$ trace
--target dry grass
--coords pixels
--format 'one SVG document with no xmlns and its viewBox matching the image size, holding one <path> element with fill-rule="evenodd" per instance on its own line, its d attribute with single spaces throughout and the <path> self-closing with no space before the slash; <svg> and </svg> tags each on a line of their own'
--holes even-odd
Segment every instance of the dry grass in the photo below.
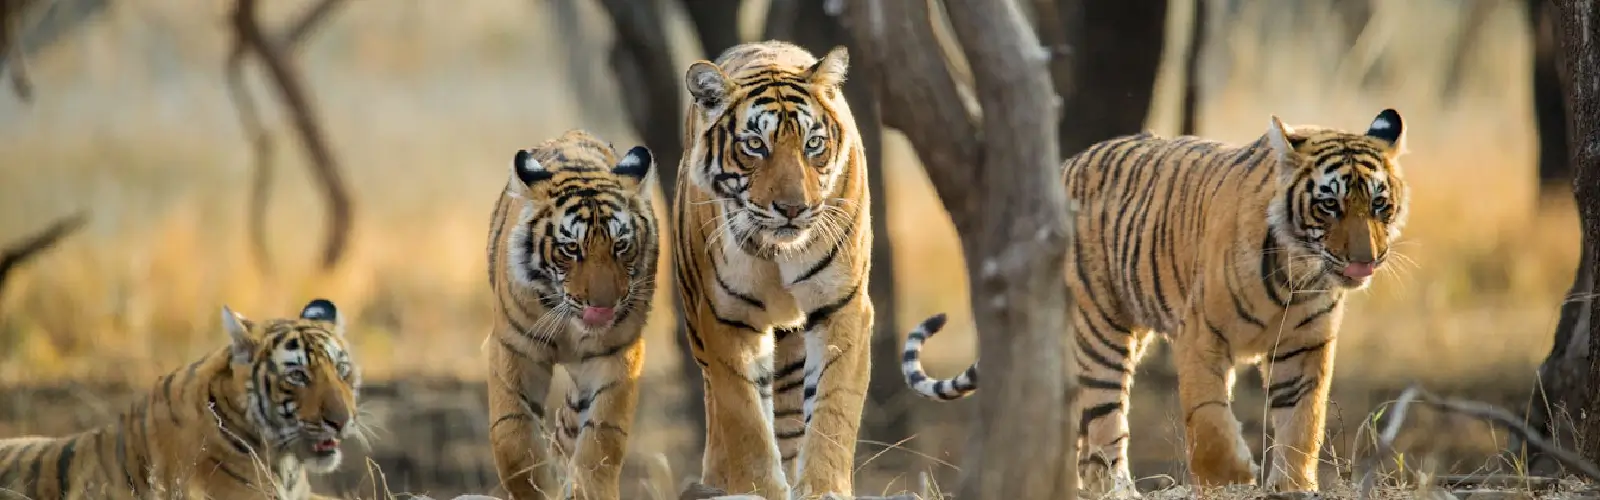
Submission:
<svg viewBox="0 0 1600 500">
<path fill-rule="evenodd" d="M 370 378 L 430 374 L 481 378 L 476 350 L 490 323 L 482 252 L 492 198 L 506 174 L 507 153 L 572 127 L 589 128 L 621 145 L 635 140 L 614 100 L 577 103 L 559 53 L 582 48 L 565 45 L 544 11 L 525 1 L 351 3 L 302 52 L 302 62 L 356 199 L 356 232 L 342 269 L 324 276 L 312 271 L 322 235 L 322 207 L 272 100 L 265 119 L 280 136 L 279 171 L 268 221 L 276 274 L 263 277 L 248 258 L 244 227 L 249 157 L 222 83 L 224 4 L 181 0 L 113 3 L 111 16 L 30 61 L 38 99 L 32 106 L 0 98 L 0 242 L 19 238 L 80 207 L 93 211 L 87 229 L 17 273 L 0 306 L 0 388 L 62 380 L 146 380 L 221 341 L 212 319 L 223 302 L 248 315 L 283 314 L 313 296 L 329 297 L 348 315 L 358 355 Z M 1459 101 L 1440 102 L 1445 46 L 1457 35 L 1458 1 L 1411 0 L 1378 3 L 1390 26 L 1377 49 L 1390 82 L 1363 93 L 1342 65 L 1332 27 L 1309 20 L 1291 30 L 1304 36 L 1258 41 L 1254 30 L 1235 31 L 1209 48 L 1234 54 L 1231 65 L 1210 64 L 1200 125 L 1202 134 L 1239 142 L 1260 134 L 1271 112 L 1290 122 L 1361 128 L 1383 107 L 1397 107 L 1406 118 L 1413 213 L 1400 249 L 1416 266 L 1399 266 L 1354 300 L 1341 334 L 1337 388 L 1493 376 L 1523 384 L 1548 348 L 1558 305 L 1577 257 L 1578 235 L 1570 203 L 1536 211 L 1532 117 L 1526 73 L 1530 49 L 1515 5 L 1501 6 L 1467 72 Z M 950 325 L 926 363 L 941 374 L 969 362 L 973 333 L 959 248 L 953 229 L 904 140 L 891 133 L 886 174 L 897 268 L 899 325 L 908 326 L 935 312 L 948 312 Z M 677 364 L 664 305 L 650 323 L 647 377 L 671 377 Z M 1149 129 L 1175 131 L 1179 61 L 1168 58 Z M 588 52 L 585 66 L 601 96 L 616 91 L 601 55 Z M 584 28 L 609 39 L 597 7 L 584 3 Z M 268 2 L 265 18 L 280 21 L 306 1 Z M 641 417 L 642 427 L 676 436 L 673 418 Z M 691 60 L 685 25 L 674 25 L 680 66 Z M 1174 21 L 1168 47 L 1181 48 L 1188 27 Z M 249 83 L 263 100 L 271 97 L 254 68 Z M 952 462 L 947 450 L 929 450 L 926 434 L 917 448 Z M 1187 16 L 1188 2 L 1176 2 L 1173 17 Z"/>
</svg>

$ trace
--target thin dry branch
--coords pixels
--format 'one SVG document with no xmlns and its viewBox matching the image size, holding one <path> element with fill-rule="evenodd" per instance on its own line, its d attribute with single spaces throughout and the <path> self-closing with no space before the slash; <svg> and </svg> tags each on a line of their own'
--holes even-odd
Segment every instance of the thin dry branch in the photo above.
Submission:
<svg viewBox="0 0 1600 500">
<path fill-rule="evenodd" d="M 310 160 L 313 175 L 321 186 L 329 207 L 328 233 L 321 264 L 322 270 L 330 270 L 338 263 L 346 246 L 353 218 L 352 203 L 336 162 L 299 73 L 286 59 L 287 43 L 283 40 L 270 40 L 263 31 L 256 16 L 256 0 L 237 0 L 231 18 L 237 46 L 242 46 L 245 52 L 256 55 L 265 66 L 278 92 L 280 99 L 289 110 L 292 121 Z M 327 16 L 340 0 L 325 0 L 309 10 L 307 15 L 290 31 L 285 40 L 302 38 Z M 256 181 L 262 180 L 262 174 L 258 172 Z"/>
<path fill-rule="evenodd" d="M 1587 460 L 1546 440 L 1539 432 L 1511 413 L 1493 405 L 1476 401 L 1442 398 L 1427 391 L 1417 384 L 1411 384 L 1387 411 L 1387 420 L 1377 435 L 1377 451 L 1365 460 L 1367 466 L 1360 483 L 1361 499 L 1371 498 L 1377 472 L 1376 462 L 1396 453 L 1420 455 L 1425 465 L 1424 473 L 1431 473 L 1431 465 L 1437 452 L 1458 447 L 1456 443 L 1440 436 L 1460 435 L 1452 430 L 1475 421 L 1489 421 L 1507 429 L 1529 446 L 1538 449 L 1571 470 L 1577 471 L 1591 480 L 1600 480 L 1600 469 Z M 1437 484 L 1460 485 L 1465 481 L 1458 477 L 1435 477 L 1421 486 L 1431 491 Z M 1423 432 L 1405 432 L 1408 420 L 1415 420 L 1413 427 L 1429 427 Z M 1435 414 L 1420 414 L 1424 408 L 1434 410 Z"/>
<path fill-rule="evenodd" d="M 241 31 L 236 30 L 224 68 L 224 74 L 228 95 L 237 112 L 247 141 L 251 143 L 254 166 L 249 200 L 248 239 L 259 270 L 265 274 L 272 272 L 271 258 L 266 245 L 265 220 L 273 174 L 273 141 L 262 120 L 244 79 L 243 68 L 248 56 L 252 54 Z M 335 8 L 343 4 L 343 0 L 322 0 L 302 13 L 287 32 L 269 42 L 281 48 L 284 53 L 292 54 L 311 33 L 329 19 Z"/>
<path fill-rule="evenodd" d="M 16 268 L 29 259 L 41 254 L 52 247 L 62 239 L 79 229 L 87 222 L 87 212 L 79 211 L 60 219 L 39 233 L 7 247 L 0 254 L 0 293 L 3 293 L 8 275 Z"/>
</svg>

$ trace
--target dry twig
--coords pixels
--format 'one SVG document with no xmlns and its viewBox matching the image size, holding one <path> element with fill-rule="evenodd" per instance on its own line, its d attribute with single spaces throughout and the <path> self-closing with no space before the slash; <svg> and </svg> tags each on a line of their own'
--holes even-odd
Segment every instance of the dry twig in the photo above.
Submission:
<svg viewBox="0 0 1600 500">
<path fill-rule="evenodd" d="M 1460 486 L 1469 481 L 1457 476 L 1427 478 L 1439 452 L 1461 447 L 1457 442 L 1441 439 L 1440 435 L 1453 434 L 1448 431 L 1476 421 L 1487 421 L 1500 425 L 1519 437 L 1529 446 L 1543 451 L 1564 466 L 1594 480 L 1600 480 L 1600 468 L 1574 453 L 1549 442 L 1537 431 L 1509 412 L 1490 404 L 1474 401 L 1442 398 L 1427 391 L 1418 384 L 1411 384 L 1388 410 L 1387 420 L 1377 435 L 1377 452 L 1363 460 L 1367 465 L 1360 484 L 1360 498 L 1371 498 L 1377 472 L 1376 463 L 1383 458 L 1398 453 L 1421 455 L 1424 482 L 1419 485 L 1421 495 L 1435 495 L 1437 485 Z M 1549 480 L 1527 481 L 1534 478 L 1498 479 L 1476 481 L 1483 484 L 1511 482 L 1527 488 L 1534 481 L 1548 486 Z M 1408 419 L 1413 421 L 1412 427 L 1422 427 L 1433 432 L 1403 432 Z"/>
<path fill-rule="evenodd" d="M 60 219 L 44 230 L 31 237 L 5 248 L 0 254 L 0 292 L 3 292 L 5 283 L 9 273 L 28 259 L 38 255 L 55 245 L 61 239 L 82 227 L 87 220 L 87 212 L 79 211 Z"/>
<path fill-rule="evenodd" d="M 237 0 L 231 18 L 236 39 L 228 61 L 230 93 L 234 94 L 236 107 L 246 100 L 238 97 L 244 95 L 242 82 L 236 82 L 235 68 L 246 55 L 253 54 L 262 62 L 276 85 L 280 99 L 290 112 L 291 119 L 311 160 L 312 173 L 322 187 L 329 206 L 329 227 L 321 264 L 323 270 L 329 270 L 337 264 L 346 246 L 352 222 L 352 203 L 332 152 L 298 72 L 287 60 L 285 55 L 295 42 L 304 37 L 343 0 L 324 0 L 310 9 L 282 40 L 269 40 L 256 18 L 256 0 Z M 259 222 L 265 204 L 266 182 L 271 176 L 264 172 L 263 148 L 270 148 L 270 144 L 263 145 L 265 136 L 252 106 L 241 106 L 241 118 L 256 147 L 258 169 L 252 196 L 252 238 L 259 247 L 265 239 Z M 258 257 L 265 254 L 263 249 L 256 248 Z"/>
</svg>

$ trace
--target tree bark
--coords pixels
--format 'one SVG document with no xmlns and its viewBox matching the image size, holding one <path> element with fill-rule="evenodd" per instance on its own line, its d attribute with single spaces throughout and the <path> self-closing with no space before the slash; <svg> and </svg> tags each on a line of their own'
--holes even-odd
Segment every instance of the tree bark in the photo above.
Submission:
<svg viewBox="0 0 1600 500">
<path fill-rule="evenodd" d="M 1077 389 L 1062 308 L 1068 298 L 1061 272 L 1067 236 L 1065 192 L 1060 188 L 1055 116 L 1046 104 L 1054 100 L 1046 64 L 1049 57 L 1013 2 L 990 0 L 946 0 L 950 24 L 970 64 L 982 113 L 981 121 L 967 114 L 935 41 L 926 2 L 847 2 L 844 21 L 856 40 L 863 42 L 861 55 L 851 54 L 877 82 L 885 124 L 906 132 L 960 234 L 972 291 L 971 307 L 979 330 L 978 352 L 986 367 L 985 380 L 965 450 L 958 497 L 1022 499 L 1076 497 L 1076 419 L 1069 410 Z"/>
<path fill-rule="evenodd" d="M 1058 118 L 1059 150 L 1063 156 L 1071 156 L 1096 142 L 1142 130 L 1150 109 L 1166 33 L 1165 25 L 1168 0 L 1035 0 L 1041 35 L 1053 55 L 1050 66 L 1055 92 L 1062 98 L 1064 111 Z M 1096 75 L 1092 78 L 1077 78 L 1073 75 Z"/>
<path fill-rule="evenodd" d="M 692 21 L 706 59 L 713 60 L 726 50 L 739 43 L 738 21 L 744 0 L 680 0 Z"/>
<path fill-rule="evenodd" d="M 1568 105 L 1568 156 L 1575 171 L 1575 192 L 1584 234 L 1585 260 L 1590 270 L 1594 269 L 1595 248 L 1600 242 L 1600 4 L 1589 0 L 1549 0 L 1547 7 L 1554 16 L 1554 31 L 1560 47 L 1560 80 Z M 1578 445 L 1580 453 L 1591 461 L 1600 459 L 1600 418 L 1581 415 L 1600 415 L 1600 397 L 1595 397 L 1594 388 L 1600 381 L 1600 339 L 1595 333 L 1600 308 L 1589 307 L 1586 345 L 1566 347 L 1587 350 L 1588 366 L 1580 369 L 1574 366 L 1560 367 L 1573 376 L 1582 375 L 1583 379 L 1567 385 L 1563 393 L 1552 395 L 1556 401 L 1568 408 L 1583 409 L 1575 413 L 1577 435 L 1583 438 Z M 1596 289 L 1596 273 L 1590 272 L 1590 290 Z M 1582 336 L 1574 331 L 1567 339 L 1569 345 Z M 1571 364 L 1578 357 L 1569 355 L 1561 358 Z"/>
</svg>

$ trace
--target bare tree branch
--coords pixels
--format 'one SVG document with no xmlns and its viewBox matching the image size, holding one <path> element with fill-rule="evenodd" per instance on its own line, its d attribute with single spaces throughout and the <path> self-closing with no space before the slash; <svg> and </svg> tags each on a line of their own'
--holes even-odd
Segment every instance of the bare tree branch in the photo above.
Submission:
<svg viewBox="0 0 1600 500">
<path fill-rule="evenodd" d="M 41 254 L 53 246 L 63 238 L 80 229 L 87 221 L 87 212 L 78 211 L 57 221 L 39 233 L 7 247 L 0 251 L 0 293 L 2 293 L 8 276 L 14 270 L 29 259 Z"/>
<path fill-rule="evenodd" d="M 353 217 L 351 200 L 330 147 L 297 70 L 286 61 L 284 44 L 268 38 L 263 32 L 256 17 L 256 0 L 236 0 L 231 19 L 236 36 L 246 51 L 259 57 L 276 85 L 280 99 L 290 111 L 291 119 L 311 162 L 312 173 L 322 187 L 329 207 L 328 233 L 321 263 L 322 270 L 328 270 L 337 265 L 347 244 Z M 290 33 L 303 35 L 332 9 L 332 5 L 318 5 Z M 337 0 L 324 0 L 324 4 L 330 4 Z"/>
<path fill-rule="evenodd" d="M 243 68 L 247 57 L 252 54 L 242 31 L 236 30 L 224 68 L 224 76 L 229 98 L 237 111 L 247 141 L 251 143 L 254 166 L 248 205 L 248 237 L 253 256 L 259 270 L 264 274 L 272 273 L 271 255 L 266 245 L 265 222 L 273 173 L 274 146 L 270 132 L 266 129 L 244 79 Z M 322 0 L 305 10 L 282 36 L 272 38 L 267 43 L 280 47 L 283 52 L 292 54 L 309 35 L 324 24 L 336 7 L 344 4 L 343 0 Z"/>
</svg>

